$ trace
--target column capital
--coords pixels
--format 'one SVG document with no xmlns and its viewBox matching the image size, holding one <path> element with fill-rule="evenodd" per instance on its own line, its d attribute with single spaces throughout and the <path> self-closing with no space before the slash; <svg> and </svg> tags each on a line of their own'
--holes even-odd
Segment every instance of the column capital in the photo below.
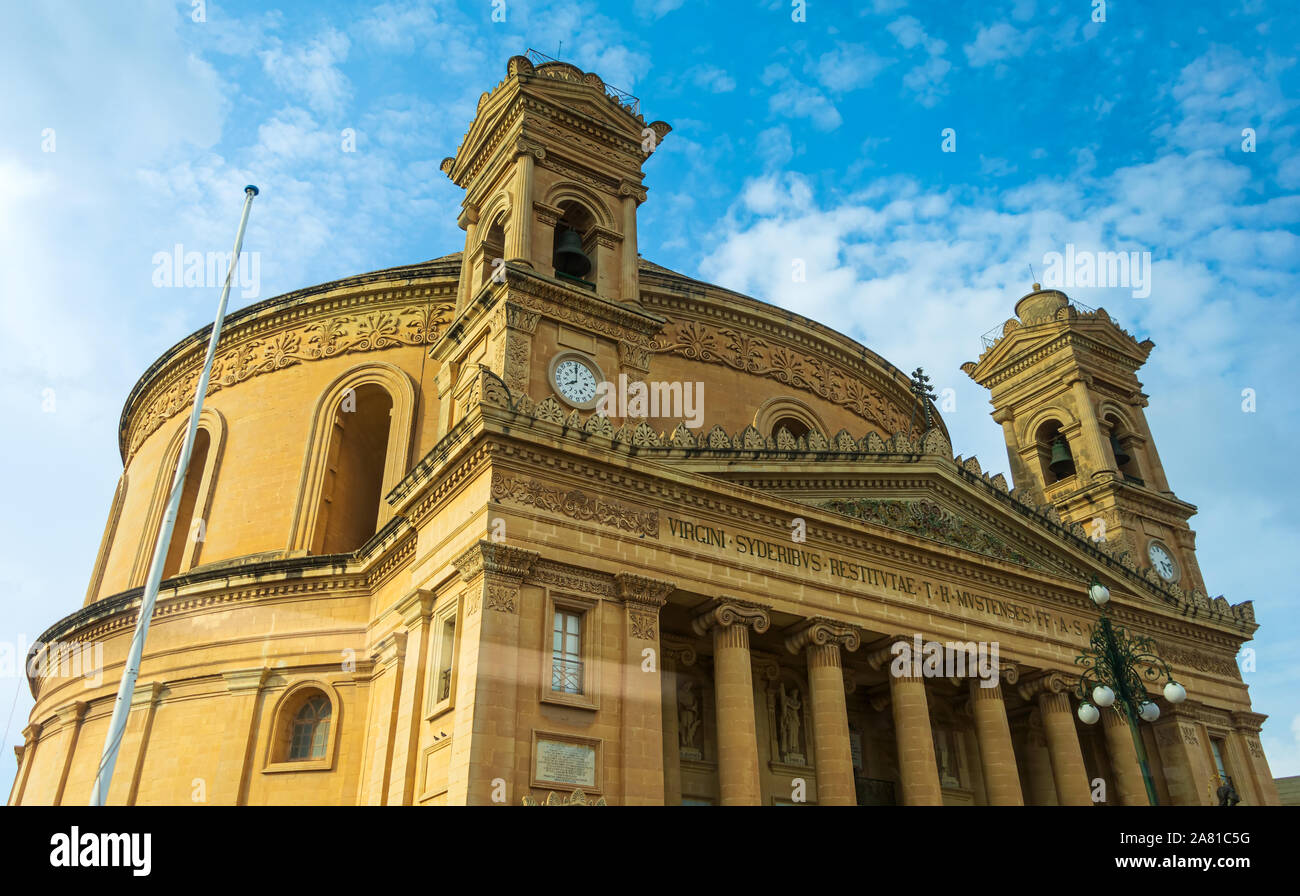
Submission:
<svg viewBox="0 0 1300 896">
<path fill-rule="evenodd" d="M 795 655 L 807 647 L 832 645 L 840 647 L 850 652 L 857 650 L 861 643 L 861 636 L 856 626 L 826 617 L 818 616 L 806 619 L 787 630 L 785 641 L 786 650 Z"/>
<path fill-rule="evenodd" d="M 64 724 L 79 722 L 84 715 L 89 705 L 86 701 L 73 701 L 55 709 L 55 714 L 60 722 Z"/>
<path fill-rule="evenodd" d="M 1046 693 L 1055 694 L 1064 694 L 1071 690 L 1071 683 L 1065 674 L 1058 672 L 1044 672 L 1027 678 L 1019 683 L 1017 690 L 1021 697 L 1028 702 L 1032 702 L 1039 696 Z"/>
<path fill-rule="evenodd" d="M 1238 730 L 1247 733 L 1259 733 L 1263 723 L 1268 717 L 1267 715 L 1248 711 L 1235 711 L 1230 714 L 1234 727 Z"/>
<path fill-rule="evenodd" d="M 269 669 L 265 667 L 252 667 L 241 669 L 228 670 L 221 672 L 228 691 L 234 693 L 242 691 L 255 691 L 261 688 L 269 673 Z"/>
<path fill-rule="evenodd" d="M 405 657 L 408 636 L 406 630 L 395 630 L 380 640 L 371 650 L 371 656 L 375 663 L 382 668 L 389 667 Z"/>
<path fill-rule="evenodd" d="M 533 564 L 541 555 L 537 552 L 486 540 L 480 540 L 455 558 L 452 563 L 464 581 L 469 582 L 481 574 L 492 574 L 510 577 L 520 581 L 528 574 Z"/>
<path fill-rule="evenodd" d="M 697 654 L 693 645 L 686 641 L 664 636 L 661 640 L 661 653 L 666 660 L 671 660 L 677 665 L 683 667 L 693 666 L 697 659 Z"/>
<path fill-rule="evenodd" d="M 429 617 L 434 601 L 434 593 L 426 589 L 416 589 L 405 596 L 394 605 L 394 609 L 399 615 L 405 625 L 410 628 Z"/>
<path fill-rule="evenodd" d="M 146 684 L 137 686 L 134 691 L 131 702 L 131 709 L 150 706 L 159 696 L 163 689 L 163 684 L 157 681 L 153 681 Z"/>
<path fill-rule="evenodd" d="M 895 634 L 874 642 L 867 648 L 866 657 L 868 663 L 873 670 L 880 670 L 891 658 L 893 646 L 900 642 L 912 645 L 915 639 L 913 635 Z"/>
<path fill-rule="evenodd" d="M 727 596 L 723 596 L 711 602 L 706 609 L 696 614 L 692 621 L 692 628 L 695 633 L 702 636 L 715 628 L 739 625 L 749 628 L 760 634 L 768 630 L 770 626 L 770 617 L 769 608 L 757 603 Z"/>
<path fill-rule="evenodd" d="M 615 584 L 619 598 L 626 603 L 639 605 L 657 611 L 665 605 L 668 597 L 676 588 L 676 582 L 660 580 L 632 573 L 622 572 L 614 574 Z"/>
</svg>

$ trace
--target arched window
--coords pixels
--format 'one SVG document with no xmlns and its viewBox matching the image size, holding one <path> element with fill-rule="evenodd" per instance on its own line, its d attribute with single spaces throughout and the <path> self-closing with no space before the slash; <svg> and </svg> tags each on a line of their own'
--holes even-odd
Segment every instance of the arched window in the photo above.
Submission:
<svg viewBox="0 0 1300 896">
<path fill-rule="evenodd" d="M 379 362 L 361 365 L 344 373 L 324 391 L 313 413 L 302 474 L 287 549 L 293 553 L 335 554 L 352 552 L 364 544 L 391 519 L 392 509 L 383 499 L 407 473 L 416 394 L 410 376 L 391 364 Z"/>
<path fill-rule="evenodd" d="M 163 570 L 163 579 L 175 576 L 181 570 L 182 562 L 187 560 L 186 567 L 197 565 L 204 537 L 205 521 L 195 516 L 195 509 L 211 443 L 210 436 L 206 429 L 200 428 L 197 433 L 185 479 L 180 503 Z"/>
<path fill-rule="evenodd" d="M 577 201 L 568 200 L 559 205 L 563 213 L 557 222 L 554 232 L 552 248 L 552 259 L 557 277 L 574 282 L 593 289 L 597 278 L 597 259 L 594 216 Z M 580 250 L 587 260 L 585 266 L 572 250 Z"/>
<path fill-rule="evenodd" d="M 377 531 L 393 400 L 380 384 L 368 383 L 343 394 L 335 409 L 312 547 L 315 554 L 349 553 L 363 544 Z"/>
<path fill-rule="evenodd" d="M 1072 454 L 1068 441 L 1061 432 L 1061 423 L 1056 420 L 1047 420 L 1039 426 L 1035 436 L 1035 443 L 1043 482 L 1048 485 L 1067 479 L 1075 475 L 1075 467 Z"/>
<path fill-rule="evenodd" d="M 289 761 L 325 759 L 328 742 L 332 708 L 328 699 L 321 693 L 306 701 L 294 715 L 288 757 Z"/>
<path fill-rule="evenodd" d="M 504 216 L 497 219 L 487 230 L 481 245 L 478 260 L 478 287 L 486 285 L 492 278 L 496 270 L 495 266 L 499 258 L 503 262 L 505 255 L 505 233 L 503 224 Z"/>
<path fill-rule="evenodd" d="M 794 439 L 798 439 L 807 435 L 810 431 L 810 427 L 802 421 L 792 416 L 785 416 L 776 420 L 772 427 L 771 436 L 774 440 L 780 429 L 784 427 Z"/>
<path fill-rule="evenodd" d="M 176 520 L 164 559 L 163 578 L 183 574 L 198 563 L 206 540 L 207 522 L 211 510 L 226 432 L 224 417 L 214 409 L 205 407 L 201 414 Z M 132 588 L 143 584 L 155 551 L 160 525 L 168 502 L 188 423 L 178 429 L 164 451 L 162 460 L 155 473 L 155 483 L 130 579 Z"/>
</svg>

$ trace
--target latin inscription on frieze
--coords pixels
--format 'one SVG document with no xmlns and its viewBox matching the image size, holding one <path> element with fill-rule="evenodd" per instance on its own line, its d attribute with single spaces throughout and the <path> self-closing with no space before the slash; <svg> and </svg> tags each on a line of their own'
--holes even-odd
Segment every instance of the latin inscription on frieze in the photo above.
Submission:
<svg viewBox="0 0 1300 896">
<path fill-rule="evenodd" d="M 737 555 L 805 572 L 830 584 L 856 591 L 855 586 L 918 599 L 961 615 L 987 617 L 1055 636 L 1086 642 L 1089 637 L 1089 623 L 1082 619 L 979 593 L 954 582 L 922 579 L 898 569 L 865 564 L 802 544 L 785 544 L 729 531 L 723 528 L 667 516 L 669 536 Z"/>
</svg>

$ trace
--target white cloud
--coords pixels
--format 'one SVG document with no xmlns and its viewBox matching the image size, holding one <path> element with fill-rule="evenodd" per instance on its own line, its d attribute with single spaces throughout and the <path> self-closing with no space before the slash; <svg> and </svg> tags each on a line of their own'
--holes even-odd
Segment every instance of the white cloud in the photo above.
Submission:
<svg viewBox="0 0 1300 896">
<path fill-rule="evenodd" d="M 834 92 L 844 92 L 859 89 L 870 84 L 878 73 L 892 62 L 880 56 L 864 44 L 841 44 L 823 54 L 809 67 L 821 85 Z"/>
<path fill-rule="evenodd" d="M 710 65 L 701 64 L 692 67 L 684 73 L 684 77 L 702 89 L 715 93 L 724 93 L 733 91 L 736 86 L 735 80 L 723 69 Z"/>
<path fill-rule="evenodd" d="M 1030 40 L 1010 24 L 998 23 L 979 29 L 973 42 L 962 48 L 971 66 L 980 67 L 1022 54 L 1029 48 Z"/>
<path fill-rule="evenodd" d="M 351 98 L 351 83 L 338 67 L 347 57 L 351 44 L 346 35 L 334 29 L 328 29 L 305 46 L 287 50 L 277 44 L 260 54 L 264 70 L 274 83 L 288 94 L 305 101 L 316 112 L 328 115 L 337 115 Z"/>
</svg>

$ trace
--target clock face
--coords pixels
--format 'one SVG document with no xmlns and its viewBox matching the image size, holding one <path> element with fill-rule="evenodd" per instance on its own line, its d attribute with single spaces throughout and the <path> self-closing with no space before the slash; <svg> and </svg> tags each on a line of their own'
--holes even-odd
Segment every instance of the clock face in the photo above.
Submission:
<svg viewBox="0 0 1300 896">
<path fill-rule="evenodd" d="M 1176 567 L 1168 552 L 1160 545 L 1153 542 L 1148 546 L 1148 554 L 1153 567 L 1157 573 L 1166 581 L 1173 581 L 1176 576 Z"/>
<path fill-rule="evenodd" d="M 565 359 L 555 366 L 553 376 L 556 389 L 568 401 L 576 405 L 586 404 L 594 400 L 596 396 L 597 381 L 596 376 L 592 369 L 581 361 L 576 359 Z"/>
</svg>

